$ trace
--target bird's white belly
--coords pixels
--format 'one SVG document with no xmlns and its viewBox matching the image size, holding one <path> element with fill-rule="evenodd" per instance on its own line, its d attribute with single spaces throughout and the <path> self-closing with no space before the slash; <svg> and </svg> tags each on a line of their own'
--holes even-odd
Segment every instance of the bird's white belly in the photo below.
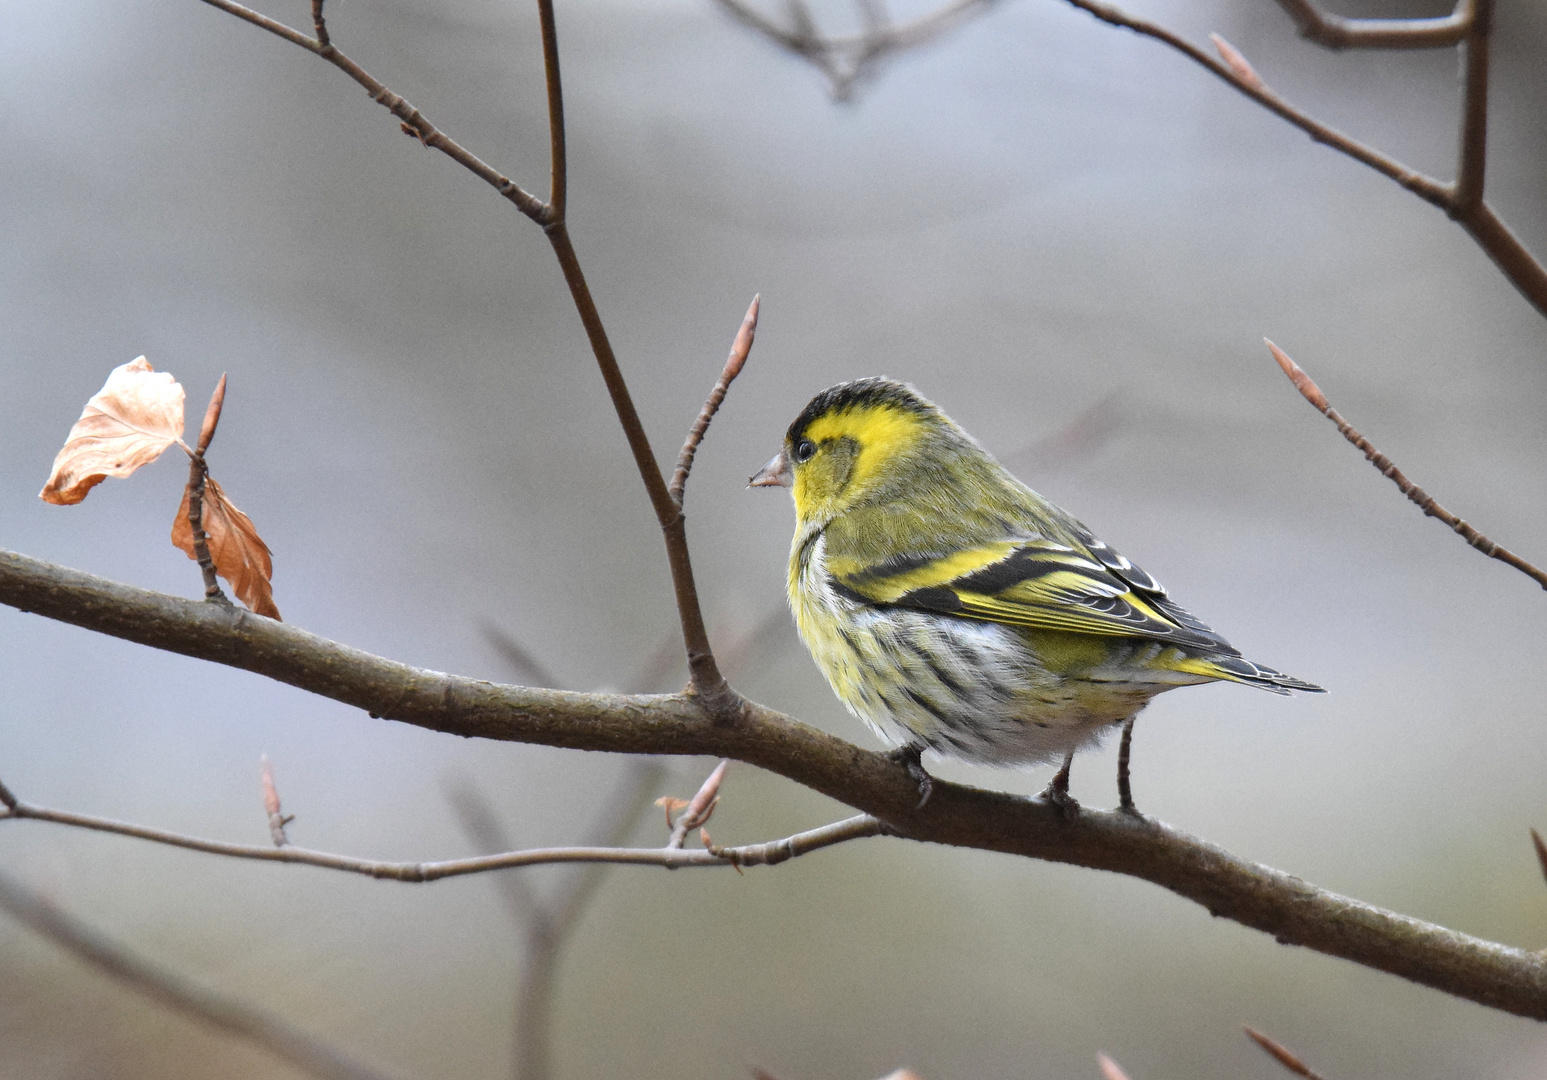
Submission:
<svg viewBox="0 0 1547 1080">
<path fill-rule="evenodd" d="M 803 566 L 792 567 L 791 602 L 802 638 L 839 699 L 890 745 L 920 744 L 945 755 L 992 764 L 1037 764 L 1061 759 L 1065 754 L 1097 740 L 1104 729 L 1136 713 L 1160 687 L 1066 679 L 1044 668 L 1014 629 L 993 623 L 893 608 L 875 609 L 833 591 L 822 563 L 822 542 L 818 540 Z"/>
</svg>

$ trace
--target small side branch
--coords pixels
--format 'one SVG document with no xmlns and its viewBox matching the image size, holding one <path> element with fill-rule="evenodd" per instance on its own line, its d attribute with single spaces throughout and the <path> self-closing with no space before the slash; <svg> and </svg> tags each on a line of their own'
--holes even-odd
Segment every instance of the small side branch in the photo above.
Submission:
<svg viewBox="0 0 1547 1080">
<path fill-rule="evenodd" d="M 422 883 L 524 866 L 582 863 L 655 866 L 671 869 L 773 865 L 793 857 L 852 839 L 888 834 L 881 821 L 865 815 L 775 841 L 754 845 L 697 850 L 674 846 L 651 848 L 592 846 L 538 848 L 451 860 L 410 862 L 373 860 L 286 845 L 282 847 L 229 843 L 94 816 L 36 806 L 19 800 L 0 784 L 0 801 L 7 806 L 0 819 L 34 820 L 120 835 L 186 849 L 242 859 L 305 865 L 409 883 Z"/>
<path fill-rule="evenodd" d="M 725 398 L 731 383 L 740 373 L 747 359 L 754 340 L 760 309 L 760 294 L 754 296 L 735 337 L 727 360 L 718 379 L 687 436 L 679 455 L 669 491 L 679 510 L 683 504 L 685 489 L 698 447 Z"/>
<path fill-rule="evenodd" d="M 1417 49 L 1451 47 L 1465 39 L 1472 17 L 1470 0 L 1461 0 L 1452 15 L 1434 18 L 1390 19 L 1359 19 L 1324 13 L 1308 0 L 1278 0 L 1279 4 L 1295 23 L 1301 37 L 1331 49 L 1359 48 L 1378 49 Z"/>
<path fill-rule="evenodd" d="M 1286 354 L 1272 342 L 1264 340 L 1280 366 L 1303 397 L 1334 423 L 1340 433 L 1361 452 L 1382 475 L 1392 480 L 1403 494 L 1428 516 L 1437 518 L 1482 553 L 1514 567 L 1547 589 L 1547 573 L 1494 542 L 1465 521 L 1445 509 L 1420 487 L 1408 479 L 1389 458 L 1379 452 L 1333 408 L 1315 382 Z"/>
<path fill-rule="evenodd" d="M 8 875 L 0 874 L 0 909 L 92 967 L 149 998 L 199 1022 L 262 1047 L 301 1070 L 325 1080 L 386 1080 L 385 1076 L 275 1014 L 208 989 L 140 957 L 49 902 Z"/>
</svg>

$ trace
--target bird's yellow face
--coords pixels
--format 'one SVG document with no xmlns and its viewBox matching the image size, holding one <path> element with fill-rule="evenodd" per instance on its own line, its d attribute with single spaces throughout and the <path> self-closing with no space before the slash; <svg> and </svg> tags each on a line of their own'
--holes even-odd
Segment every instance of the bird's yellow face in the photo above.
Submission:
<svg viewBox="0 0 1547 1080">
<path fill-rule="evenodd" d="M 825 523 L 860 502 L 896 461 L 919 446 L 930 426 L 940 423 L 935 410 L 897 384 L 882 380 L 864 380 L 827 390 L 812 401 L 787 431 L 782 451 L 750 480 L 753 486 L 790 486 L 800 524 Z"/>
</svg>

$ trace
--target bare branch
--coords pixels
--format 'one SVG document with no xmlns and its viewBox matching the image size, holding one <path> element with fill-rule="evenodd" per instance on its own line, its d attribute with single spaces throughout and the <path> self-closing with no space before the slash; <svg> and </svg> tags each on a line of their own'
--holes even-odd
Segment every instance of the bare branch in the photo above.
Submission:
<svg viewBox="0 0 1547 1080">
<path fill-rule="evenodd" d="M 1279 365 L 1305 399 L 1336 425 L 1340 433 L 1363 454 L 1379 472 L 1393 481 L 1402 493 L 1428 516 L 1434 517 L 1448 526 L 1476 549 L 1517 569 L 1547 589 L 1547 573 L 1494 542 L 1470 525 L 1441 506 L 1420 487 L 1408 479 L 1389 458 L 1379 452 L 1332 407 L 1320 389 L 1298 365 L 1271 341 L 1264 339 Z"/>
<path fill-rule="evenodd" d="M 1131 15 L 1103 0 L 1066 0 L 1104 22 L 1162 42 L 1191 59 L 1251 99 L 1307 133 L 1313 139 L 1373 169 L 1446 212 L 1464 228 L 1529 302 L 1547 317 L 1547 271 L 1482 200 L 1482 164 L 1486 127 L 1487 38 L 1492 20 L 1481 12 L 1475 20 L 1468 16 L 1465 27 L 1469 53 L 1482 57 L 1479 62 L 1468 61 L 1463 118 L 1463 175 L 1451 186 L 1421 173 L 1319 121 L 1283 100 L 1260 80 L 1239 74 L 1230 63 L 1218 60 L 1163 26 Z M 1486 6 L 1491 0 L 1463 0 Z"/>
<path fill-rule="evenodd" d="M 1247 1026 L 1242 1029 L 1252 1040 L 1290 1072 L 1307 1080 L 1324 1080 L 1319 1074 L 1311 1070 L 1283 1045 Z"/>
<path fill-rule="evenodd" d="M 1389 19 L 1355 19 L 1324 13 L 1307 0 L 1278 0 L 1279 4 L 1295 23 L 1301 36 L 1331 49 L 1358 48 L 1383 49 L 1418 49 L 1455 46 L 1465 38 L 1471 19 L 1469 0 L 1462 0 L 1451 15 L 1437 18 Z"/>
<path fill-rule="evenodd" d="M 1466 0 L 1472 10 L 1462 51 L 1463 69 L 1463 95 L 1457 177 L 1453 190 L 1452 217 L 1473 214 L 1482 205 L 1486 166 L 1489 49 L 1493 20 L 1493 0 Z"/>
<path fill-rule="evenodd" d="M 537 0 L 543 47 L 545 80 L 549 115 L 550 141 L 550 185 L 549 216 L 552 221 L 562 222 L 566 220 L 567 196 L 567 165 L 566 138 L 560 65 L 553 0 Z"/>
<path fill-rule="evenodd" d="M 346 73 L 403 122 L 403 127 L 428 147 L 440 150 L 487 182 L 543 228 L 558 261 L 641 478 L 663 533 L 693 689 L 710 705 L 730 713 L 740 704 L 718 670 L 707 635 L 694 580 L 682 515 L 668 488 L 618 363 L 568 233 L 564 207 L 566 176 L 562 89 L 551 0 L 538 0 L 544 44 L 546 85 L 549 104 L 553 205 L 542 203 L 434 126 L 420 111 L 369 74 L 330 43 L 323 43 L 230 0 L 201 0 L 313 52 Z"/>
<path fill-rule="evenodd" d="M 753 344 L 760 307 L 760 294 L 754 296 L 734 340 L 727 360 L 717 381 L 688 434 L 681 450 L 669 489 L 671 495 L 680 510 L 683 503 L 685 489 L 698 447 L 706 433 L 714 416 L 723 402 L 732 381 L 740 374 Z"/>
<path fill-rule="evenodd" d="M 1128 874 L 1162 886 L 1232 920 L 1270 935 L 1516 1014 L 1547 1019 L 1547 957 L 1480 939 L 1329 892 L 1291 875 L 1240 858 L 1142 814 L 1084 809 L 1072 819 L 1044 802 L 937 781 L 929 805 L 919 810 L 917 784 L 901 764 L 751 702 L 742 703 L 731 723 L 696 695 L 613 695 L 502 686 L 389 661 L 281 622 L 121 584 L 0 549 L 0 603 L 130 641 L 251 671 L 388 719 L 459 735 L 610 752 L 726 756 L 768 769 L 878 818 L 875 835 L 887 829 L 916 840 L 990 850 Z M 344 869 L 420 881 L 497 866 L 598 858 L 588 849 L 565 849 L 446 864 L 351 864 Z M 685 866 L 725 860 L 709 852 L 607 851 L 607 861 Z M 300 861 L 295 850 L 202 843 L 183 845 L 276 861 Z M 108 830 L 145 835 L 128 826 Z"/>
<path fill-rule="evenodd" d="M 0 908 L 92 967 L 152 999 L 195 1020 L 258 1045 L 303 1071 L 328 1080 L 384 1080 L 385 1076 L 275 1014 L 208 989 L 136 955 L 50 903 L 8 875 L 0 874 Z"/>
<path fill-rule="evenodd" d="M 706 851 L 678 847 L 644 848 L 589 846 L 538 848 L 451 860 L 411 862 L 374 860 L 289 846 L 273 847 L 222 842 L 100 817 L 47 808 L 18 801 L 0 814 L 0 819 L 33 820 L 121 835 L 201 852 L 251 860 L 307 865 L 409 883 L 424 883 L 498 870 L 537 865 L 581 863 L 660 866 L 667 869 L 767 865 L 851 839 L 884 834 L 887 829 L 869 816 L 847 819 L 838 833 L 828 826 L 771 842 Z"/>
</svg>

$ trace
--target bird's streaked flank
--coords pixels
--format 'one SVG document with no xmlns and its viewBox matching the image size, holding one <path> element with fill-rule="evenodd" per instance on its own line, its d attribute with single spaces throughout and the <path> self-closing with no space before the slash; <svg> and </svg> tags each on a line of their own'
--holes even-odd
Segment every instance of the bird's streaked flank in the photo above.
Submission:
<svg viewBox="0 0 1547 1080">
<path fill-rule="evenodd" d="M 1171 600 L 1157 581 L 1098 539 L 1080 522 L 1021 483 L 939 409 L 907 385 L 880 377 L 834 385 L 816 396 L 788 429 L 782 450 L 749 483 L 791 488 L 797 516 L 787 588 L 800 635 L 842 703 L 896 750 L 917 777 L 926 800 L 930 784 L 918 761 L 924 749 L 980 763 L 1025 765 L 1064 760 L 1047 795 L 1067 805 L 1068 770 L 1074 751 L 1093 744 L 1112 726 L 1127 724 L 1158 693 L 1183 685 L 1229 680 L 1282 694 L 1322 688 L 1244 659 L 1225 639 Z M 1131 807 L 1125 771 L 1120 778 L 1124 806 Z"/>
</svg>

